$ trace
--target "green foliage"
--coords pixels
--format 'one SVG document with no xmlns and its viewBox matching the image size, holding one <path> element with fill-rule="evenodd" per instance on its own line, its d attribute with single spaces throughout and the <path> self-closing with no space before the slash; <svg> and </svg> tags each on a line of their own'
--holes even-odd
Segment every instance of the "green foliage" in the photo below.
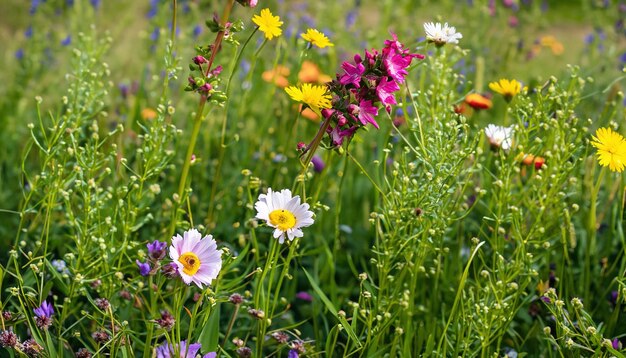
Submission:
<svg viewBox="0 0 626 358">
<path fill-rule="evenodd" d="M 601 126 L 624 133 L 622 52 L 624 11 L 620 5 L 596 1 L 575 6 L 556 1 L 545 10 L 540 1 L 489 4 L 449 1 L 263 2 L 253 9 L 232 1 L 133 1 L 126 10 L 114 2 L 48 0 L 7 4 L 16 18 L 3 17 L 1 37 L 10 54 L 0 58 L 0 127 L 0 332 L 1 356 L 71 357 L 88 351 L 95 356 L 156 357 L 156 348 L 171 344 L 174 355 L 182 354 L 180 342 L 201 344 L 198 354 L 216 352 L 218 356 L 362 356 L 367 357 L 460 356 L 623 356 L 625 279 L 624 176 L 599 166 L 591 139 Z M 366 49 L 383 49 L 392 31 L 410 52 L 426 54 L 424 59 L 414 58 L 389 110 L 378 105 L 378 129 L 351 118 L 360 129 L 336 145 L 325 137 L 335 123 L 328 118 L 313 118 L 289 97 L 282 87 L 306 82 L 321 84 L 345 72 L 341 65 Z M 171 276 L 170 239 L 192 228 L 216 238 L 223 259 L 218 277 L 202 289 Z M 272 227 L 258 217 L 255 205 L 268 188 L 278 191 L 287 187 L 314 211 L 315 224 L 303 228 L 304 237 L 279 243 Z M 437 45 L 421 39 L 425 21 L 446 21 L 464 35 L 459 44 Z M 250 19 L 266 6 L 283 21 L 283 35 L 268 41 Z M 509 99 L 487 89 L 489 83 L 502 78 L 520 80 L 525 88 Z M 298 36 L 314 27 L 325 32 L 335 46 L 319 50 Z M 470 109 L 466 94 L 483 93 L 491 104 L 485 109 Z M 511 129 L 509 138 L 494 138 L 484 130 L 490 123 Z M 155 258 L 147 243 L 166 242 L 165 257 Z M 34 310 L 47 301 L 55 312 L 47 322 Z M 590 31 L 570 34 L 571 22 Z M 342 98 L 349 102 L 361 94 L 345 91 Z M 15 332 L 20 343 L 12 345 L 8 337 Z M 377 78 L 368 78 L 367 86 L 378 86 Z M 314 166 L 306 162 L 307 155 L 316 156 Z M 150 265 L 143 276 L 138 265 Z"/>
</svg>

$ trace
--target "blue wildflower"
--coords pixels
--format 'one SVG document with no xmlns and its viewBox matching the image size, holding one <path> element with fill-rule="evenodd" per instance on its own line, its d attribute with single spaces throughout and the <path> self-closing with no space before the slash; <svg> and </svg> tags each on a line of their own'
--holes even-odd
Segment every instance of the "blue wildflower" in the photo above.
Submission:
<svg viewBox="0 0 626 358">
<path fill-rule="evenodd" d="M 159 39 L 160 35 L 160 29 L 159 27 L 155 27 L 150 36 L 150 38 L 151 40 L 156 42 Z"/>
<path fill-rule="evenodd" d="M 18 60 L 22 60 L 24 56 L 24 50 L 21 48 L 19 49 L 15 52 L 15 58 Z"/>
<path fill-rule="evenodd" d="M 198 37 L 202 32 L 202 26 L 200 25 L 196 25 L 193 30 L 193 37 L 194 39 Z"/>
</svg>

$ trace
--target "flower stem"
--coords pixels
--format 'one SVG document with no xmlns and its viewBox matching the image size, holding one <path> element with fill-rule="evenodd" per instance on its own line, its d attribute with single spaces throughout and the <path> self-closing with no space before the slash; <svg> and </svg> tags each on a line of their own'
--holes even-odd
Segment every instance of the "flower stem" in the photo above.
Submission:
<svg viewBox="0 0 626 358">
<path fill-rule="evenodd" d="M 179 184 L 178 193 L 178 199 L 173 205 L 172 220 L 170 224 L 168 236 L 172 236 L 174 234 L 176 227 L 178 215 L 178 208 L 180 203 L 184 202 L 183 195 L 187 186 L 187 178 L 189 173 L 191 158 L 193 154 L 200 129 L 201 123 L 204 118 L 204 109 L 207 101 L 207 97 L 203 95 L 200 98 L 194 121 L 191 137 L 188 146 Z M 219 50 L 224 36 L 224 31 L 219 31 L 216 36 L 211 53 L 211 55 L 206 68 L 205 76 L 208 76 L 212 67 L 216 54 Z M 235 0 L 227 0 L 221 20 L 221 24 L 225 24 L 229 17 Z M 175 27 L 173 31 L 175 32 Z"/>
<path fill-rule="evenodd" d="M 222 346 L 223 347 L 225 347 L 228 341 L 228 338 L 233 326 L 237 316 L 240 306 L 240 304 L 236 304 L 235 307 L 235 309 L 232 316 L 225 334 L 224 336 L 224 340 Z"/>
</svg>

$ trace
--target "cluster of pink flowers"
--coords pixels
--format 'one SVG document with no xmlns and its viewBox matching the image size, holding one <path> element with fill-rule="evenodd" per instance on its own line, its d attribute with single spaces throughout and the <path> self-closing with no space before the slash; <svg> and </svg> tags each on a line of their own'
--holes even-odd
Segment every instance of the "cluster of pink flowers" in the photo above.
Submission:
<svg viewBox="0 0 626 358">
<path fill-rule="evenodd" d="M 395 93 L 400 89 L 400 85 L 404 83 L 408 68 L 414 58 L 423 59 L 423 54 L 413 54 L 399 42 L 396 35 L 392 34 L 393 40 L 385 40 L 385 46 L 380 52 L 374 49 L 365 52 L 365 60 L 358 54 L 354 56 L 354 62 L 347 62 L 342 63 L 343 74 L 337 74 L 337 78 L 329 84 L 329 90 L 333 94 L 332 108 L 323 110 L 322 114 L 330 123 L 326 130 L 329 135 L 331 147 L 338 147 L 342 145 L 345 138 L 351 138 L 358 128 L 371 124 L 378 130 L 379 126 L 375 119 L 378 114 L 378 102 L 382 103 L 389 114 L 391 110 L 391 105 L 397 104 Z"/>
</svg>

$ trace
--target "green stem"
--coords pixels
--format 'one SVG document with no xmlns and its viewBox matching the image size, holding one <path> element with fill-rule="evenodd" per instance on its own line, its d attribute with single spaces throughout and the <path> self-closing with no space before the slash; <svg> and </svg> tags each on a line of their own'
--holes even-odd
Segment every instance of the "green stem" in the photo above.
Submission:
<svg viewBox="0 0 626 358">
<path fill-rule="evenodd" d="M 228 117 L 228 112 L 230 101 L 230 90 L 233 76 L 239 66 L 242 54 L 253 36 L 258 30 L 258 26 L 246 40 L 236 57 L 232 66 L 226 87 L 226 102 L 224 106 L 224 113 L 222 121 L 219 152 L 217 166 L 212 183 L 209 201 L 209 208 L 206 223 L 210 225 L 214 218 L 215 198 L 219 181 L 221 174 L 222 165 L 224 161 L 225 150 L 226 146 L 226 132 Z M 253 63 L 255 63 L 260 50 L 267 41 L 267 38 L 263 43 L 263 44 L 255 54 Z M 253 70 L 251 67 L 250 74 Z"/>
<path fill-rule="evenodd" d="M 177 221 L 179 203 L 184 202 L 183 196 L 187 183 L 187 177 L 189 173 L 191 158 L 195 149 L 195 145 L 200 129 L 201 123 L 204 117 L 203 114 L 207 100 L 207 96 L 201 96 L 194 121 L 191 138 L 189 142 L 179 184 L 178 192 L 178 200 L 173 205 L 172 222 L 171 220 L 168 236 L 172 236 L 175 232 Z M 219 31 L 214 42 L 210 58 L 207 65 L 205 76 L 209 75 L 216 54 L 219 50 L 224 36 L 224 31 Z M 235 0 L 229 0 L 226 4 L 221 20 L 221 24 L 225 24 L 229 17 Z"/>
<path fill-rule="evenodd" d="M 592 186 L 592 191 L 590 201 L 590 206 L 588 215 L 587 230 L 587 246 L 586 246 L 583 276 L 584 290 L 585 294 L 589 291 L 591 283 L 592 270 L 591 266 L 596 254 L 597 217 L 596 213 L 597 207 L 597 200 L 600 188 L 603 182 L 606 171 L 604 167 L 601 170 L 595 185 Z"/>
<path fill-rule="evenodd" d="M 383 198 L 387 202 L 387 198 L 385 194 L 382 190 L 377 184 L 371 177 L 364 168 L 358 161 L 358 160 L 351 155 L 349 151 L 346 151 L 347 156 L 358 166 L 361 171 L 368 179 Z"/>
</svg>

